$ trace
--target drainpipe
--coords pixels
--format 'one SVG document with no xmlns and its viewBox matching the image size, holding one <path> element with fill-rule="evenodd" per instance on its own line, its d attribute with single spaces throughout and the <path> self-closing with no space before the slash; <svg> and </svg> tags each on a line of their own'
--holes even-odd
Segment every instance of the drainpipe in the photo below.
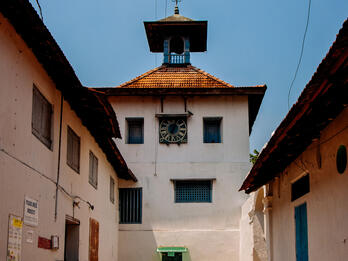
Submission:
<svg viewBox="0 0 348 261">
<path fill-rule="evenodd" d="M 59 134 L 58 153 L 58 158 L 57 177 L 56 185 L 55 202 L 55 212 L 54 217 L 55 221 L 57 221 L 58 207 L 58 191 L 59 187 L 60 169 L 60 165 L 61 149 L 61 145 L 62 127 L 63 107 L 63 95 L 61 92 L 61 98 L 60 115 L 60 119 Z"/>
<path fill-rule="evenodd" d="M 271 185 L 269 184 L 267 185 L 266 186 L 266 195 L 263 200 L 264 208 L 264 212 L 266 220 L 265 225 L 265 234 L 267 249 L 267 253 L 268 261 L 272 261 L 273 259 L 273 237 L 272 229 L 273 231 L 272 224 L 273 226 L 272 217 L 272 206 L 273 194 L 270 190 Z"/>
</svg>

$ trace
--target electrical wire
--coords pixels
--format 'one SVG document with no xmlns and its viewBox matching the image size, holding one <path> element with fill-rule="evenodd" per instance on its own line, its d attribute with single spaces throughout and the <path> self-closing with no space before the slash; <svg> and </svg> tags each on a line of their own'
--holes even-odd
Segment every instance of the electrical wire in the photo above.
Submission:
<svg viewBox="0 0 348 261">
<path fill-rule="evenodd" d="M 43 20 L 42 9 L 40 4 L 39 1 L 40 0 L 36 0 L 36 2 L 38 6 L 41 18 L 42 22 Z"/>
<path fill-rule="evenodd" d="M 0 152 L 2 152 L 8 156 L 9 157 L 15 160 L 23 165 L 28 168 L 32 170 L 36 173 L 43 177 L 54 184 L 57 185 L 56 181 L 46 175 L 35 168 L 31 166 L 27 163 L 8 152 L 5 149 L 1 148 L 0 147 Z M 79 199 L 87 204 L 93 211 L 94 207 L 89 201 L 85 200 L 79 196 L 70 194 L 65 188 L 58 184 L 58 189 L 64 193 L 72 199 L 72 200 Z"/>
<path fill-rule="evenodd" d="M 167 0 L 165 2 L 165 17 L 167 17 Z"/>
<path fill-rule="evenodd" d="M 288 93 L 288 109 L 290 109 L 290 95 L 299 70 L 300 64 L 301 64 L 304 50 L 305 42 L 306 37 L 308 29 L 310 15 L 311 5 L 311 0 L 309 0 L 308 5 L 307 18 L 305 30 L 302 42 L 301 50 L 297 66 L 295 72 L 294 76 L 290 85 Z"/>
</svg>

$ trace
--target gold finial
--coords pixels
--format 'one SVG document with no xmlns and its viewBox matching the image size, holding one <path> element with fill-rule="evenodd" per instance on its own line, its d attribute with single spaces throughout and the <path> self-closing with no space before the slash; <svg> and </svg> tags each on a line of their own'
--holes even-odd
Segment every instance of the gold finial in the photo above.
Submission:
<svg viewBox="0 0 348 261">
<path fill-rule="evenodd" d="M 179 14 L 178 2 L 181 2 L 183 0 L 173 0 L 171 1 L 176 3 L 176 4 L 174 13 L 177 14 Z"/>
</svg>

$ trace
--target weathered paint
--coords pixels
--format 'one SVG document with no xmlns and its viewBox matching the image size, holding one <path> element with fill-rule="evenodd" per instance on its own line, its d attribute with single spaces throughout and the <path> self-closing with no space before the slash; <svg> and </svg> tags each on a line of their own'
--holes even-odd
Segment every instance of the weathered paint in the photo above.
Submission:
<svg viewBox="0 0 348 261">
<path fill-rule="evenodd" d="M 79 260 L 88 260 L 89 224 L 89 217 L 94 218 L 100 222 L 99 260 L 116 260 L 118 245 L 118 214 L 117 209 L 118 199 L 116 195 L 115 205 L 109 201 L 109 189 L 110 175 L 114 178 L 117 187 L 118 179 L 112 167 L 90 133 L 82 124 L 80 120 L 65 101 L 63 105 L 63 117 L 60 185 L 69 193 L 76 195 L 92 203 L 95 207 L 93 211 L 84 202 L 80 202 L 78 207 L 73 208 L 72 200 L 60 189 L 58 193 L 58 212 L 57 221 L 54 221 L 56 180 L 58 162 L 58 148 L 60 105 L 60 93 L 41 65 L 32 53 L 5 18 L 0 13 L 0 51 L 1 55 L 0 64 L 0 155 L 0 198 L 8 200 L 2 200 L 0 212 L 0 231 L 5 232 L 0 234 L 0 256 L 5 258 L 7 243 L 7 226 L 9 213 L 23 217 L 25 195 L 38 201 L 39 207 L 39 223 L 38 227 L 23 226 L 23 233 L 22 256 L 29 260 L 64 260 L 64 245 L 65 219 L 66 215 L 73 216 L 80 221 L 80 237 Z M 32 134 L 31 123 L 33 83 L 53 106 L 53 120 L 52 135 L 53 149 L 49 150 L 45 145 Z M 67 130 L 68 124 L 81 138 L 80 175 L 66 165 Z M 98 159 L 98 189 L 93 188 L 88 182 L 89 164 L 89 153 L 90 149 Z M 38 236 L 50 239 L 51 235 L 59 235 L 60 248 L 55 251 L 37 248 L 38 242 Z M 27 243 L 26 238 L 29 231 L 33 231 L 33 243 Z"/>
<path fill-rule="evenodd" d="M 136 184 L 125 181 L 120 181 L 120 187 L 143 187 L 143 224 L 120 224 L 119 253 L 119 260 L 159 260 L 159 256 L 155 249 L 160 246 L 186 246 L 189 251 L 187 256 L 183 255 L 184 260 L 200 261 L 209 260 L 239 260 L 241 207 L 246 198 L 245 194 L 237 192 L 239 186 L 250 167 L 249 152 L 248 96 L 221 96 L 219 97 L 187 97 L 186 108 L 194 114 L 187 119 L 188 129 L 187 143 L 179 145 L 175 144 L 168 145 L 159 143 L 158 132 L 158 119 L 154 116 L 161 112 L 161 99 L 153 97 L 109 97 L 118 118 L 122 135 L 125 138 L 126 127 L 125 118 L 130 117 L 144 117 L 144 144 L 126 144 L 124 140 L 116 141 L 128 164 L 139 180 Z M 212 203 L 174 203 L 174 184 L 171 180 L 198 178 L 204 179 L 217 178 L 213 182 Z M 203 143 L 203 117 L 222 117 L 222 143 Z M 185 99 L 181 97 L 165 97 L 163 101 L 163 113 L 168 114 L 185 113 Z"/>
<path fill-rule="evenodd" d="M 347 126 L 348 108 L 345 108 L 343 112 L 326 127 L 321 133 L 319 140 L 314 142 L 280 175 L 280 179 L 272 183 L 273 197 L 271 222 L 268 221 L 272 229 L 271 251 L 273 256 L 273 260 L 291 261 L 296 259 L 295 208 L 305 202 L 307 203 L 308 233 L 308 260 L 345 260 L 348 255 L 347 241 L 348 227 L 348 223 L 347 219 L 348 213 L 347 203 L 348 191 L 348 172 L 347 168 L 341 175 L 337 170 L 336 165 L 336 157 L 337 151 L 340 145 L 348 146 L 348 131 Z M 306 173 L 309 173 L 310 181 L 310 192 L 292 202 L 291 201 L 291 184 Z"/>
</svg>

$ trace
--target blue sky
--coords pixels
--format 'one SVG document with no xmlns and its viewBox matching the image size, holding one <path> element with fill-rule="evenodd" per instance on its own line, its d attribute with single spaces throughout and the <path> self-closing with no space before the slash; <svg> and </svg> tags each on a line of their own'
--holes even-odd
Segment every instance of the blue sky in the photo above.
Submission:
<svg viewBox="0 0 348 261">
<path fill-rule="evenodd" d="M 308 0 L 233 0 L 229 1 L 219 0 L 210 1 L 184 0 L 179 4 L 180 14 L 195 20 L 208 20 L 208 50 L 204 53 L 192 54 L 191 64 L 235 86 L 245 86 L 267 84 L 268 88 L 253 129 L 250 141 L 250 150 L 259 149 L 269 140 L 271 134 L 288 112 L 288 92 L 298 61 L 307 18 Z M 82 83 L 87 86 L 116 86 L 160 65 L 162 61 L 162 55 L 150 53 L 142 21 L 156 20 L 173 14 L 175 4 L 170 0 L 131 0 L 127 1 L 111 0 L 69 0 L 49 1 L 39 0 L 43 12 L 44 22 L 62 49 Z M 328 51 L 348 14 L 348 0 L 312 0 L 308 31 L 301 65 L 290 96 L 290 106 L 294 103 L 305 86 Z M 36 0 L 30 0 L 33 6 L 38 10 Z"/>
</svg>

